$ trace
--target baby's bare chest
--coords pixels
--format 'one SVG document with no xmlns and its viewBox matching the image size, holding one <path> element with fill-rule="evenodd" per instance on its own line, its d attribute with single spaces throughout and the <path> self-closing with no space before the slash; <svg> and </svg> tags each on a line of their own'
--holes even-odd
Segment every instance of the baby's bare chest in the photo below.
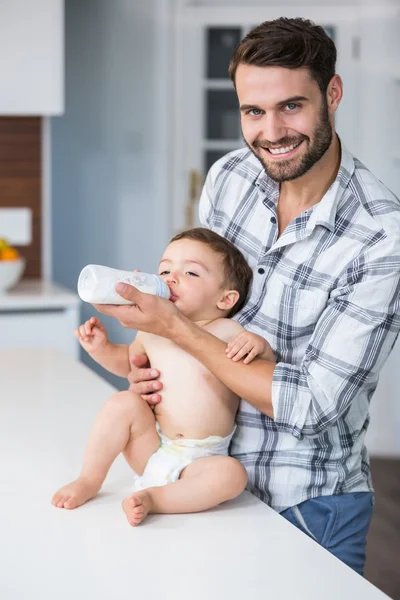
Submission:
<svg viewBox="0 0 400 600">
<path fill-rule="evenodd" d="M 216 377 L 199 361 L 169 340 L 148 334 L 142 339 L 148 357 L 152 367 L 160 371 L 160 380 L 163 384 L 164 394 L 174 393 L 175 398 L 195 394 L 198 400 L 201 395 L 209 399 L 216 396 L 225 400 L 230 396 L 235 397 L 222 382 Z"/>
<path fill-rule="evenodd" d="M 189 379 L 191 378 L 205 380 L 216 379 L 208 369 L 199 361 L 183 350 L 170 340 L 149 334 L 146 334 L 143 340 L 144 347 L 152 367 L 160 371 L 164 383 L 171 383 L 176 380 Z"/>
<path fill-rule="evenodd" d="M 163 386 L 161 391 L 162 401 L 156 408 L 155 415 L 165 434 L 175 436 L 178 432 L 187 437 L 202 438 L 211 435 L 227 435 L 232 429 L 239 399 L 217 378 L 201 363 L 172 342 L 163 338 L 146 334 L 146 338 L 142 340 L 151 365 L 160 372 L 160 380 Z"/>
</svg>

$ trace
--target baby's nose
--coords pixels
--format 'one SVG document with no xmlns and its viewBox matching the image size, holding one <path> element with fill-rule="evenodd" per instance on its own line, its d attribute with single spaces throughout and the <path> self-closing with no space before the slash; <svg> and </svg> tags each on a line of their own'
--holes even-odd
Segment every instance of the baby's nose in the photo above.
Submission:
<svg viewBox="0 0 400 600">
<path fill-rule="evenodd" d="M 177 281 L 177 276 L 174 272 L 170 272 L 166 277 L 166 282 L 169 283 L 176 283 Z"/>
</svg>

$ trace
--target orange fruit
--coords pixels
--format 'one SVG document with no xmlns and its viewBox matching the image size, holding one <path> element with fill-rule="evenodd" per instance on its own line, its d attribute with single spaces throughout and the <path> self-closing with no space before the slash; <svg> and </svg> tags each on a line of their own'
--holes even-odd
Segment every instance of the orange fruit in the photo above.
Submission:
<svg viewBox="0 0 400 600">
<path fill-rule="evenodd" d="M 2 238 L 0 238 L 0 253 L 4 250 L 10 247 L 10 246 L 6 239 Z"/>
<path fill-rule="evenodd" d="M 4 249 L 3 249 L 1 253 L 0 254 L 0 259 L 10 261 L 17 260 L 21 257 L 20 256 L 17 250 L 13 248 L 9 247 Z"/>
</svg>

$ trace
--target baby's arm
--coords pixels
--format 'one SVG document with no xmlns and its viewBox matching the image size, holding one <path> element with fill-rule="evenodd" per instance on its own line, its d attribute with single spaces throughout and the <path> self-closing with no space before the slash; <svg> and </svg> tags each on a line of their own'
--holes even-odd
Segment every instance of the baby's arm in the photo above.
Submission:
<svg viewBox="0 0 400 600">
<path fill-rule="evenodd" d="M 263 337 L 245 330 L 238 322 L 230 321 L 235 324 L 234 329 L 236 333 L 232 337 L 228 343 L 226 350 L 227 357 L 236 362 L 242 359 L 244 364 L 248 364 L 257 357 L 271 361 L 276 361 L 276 357 L 267 341 Z"/>
<path fill-rule="evenodd" d="M 130 371 L 128 345 L 119 345 L 111 343 L 108 339 L 107 333 L 105 328 L 99 319 L 92 317 L 78 328 L 74 333 L 81 345 L 95 361 L 108 371 L 118 376 L 127 377 Z"/>
</svg>

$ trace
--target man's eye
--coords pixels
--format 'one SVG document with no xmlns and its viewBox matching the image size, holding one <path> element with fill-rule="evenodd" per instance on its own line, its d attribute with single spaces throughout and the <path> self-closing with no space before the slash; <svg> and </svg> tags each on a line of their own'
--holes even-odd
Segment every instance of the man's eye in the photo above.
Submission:
<svg viewBox="0 0 400 600">
<path fill-rule="evenodd" d="M 286 110 L 289 112 L 294 110 L 299 107 L 299 105 L 295 103 L 291 103 L 287 104 L 285 108 L 289 110 Z"/>
<path fill-rule="evenodd" d="M 195 272 L 188 271 L 187 274 L 194 277 L 198 277 L 198 274 L 194 273 Z"/>
<path fill-rule="evenodd" d="M 159 272 L 159 276 L 165 275 L 169 274 L 169 271 L 164 271 L 160 273 Z"/>
<path fill-rule="evenodd" d="M 260 109 L 251 109 L 246 113 L 249 114 L 252 116 L 260 116 L 262 112 Z"/>
</svg>

